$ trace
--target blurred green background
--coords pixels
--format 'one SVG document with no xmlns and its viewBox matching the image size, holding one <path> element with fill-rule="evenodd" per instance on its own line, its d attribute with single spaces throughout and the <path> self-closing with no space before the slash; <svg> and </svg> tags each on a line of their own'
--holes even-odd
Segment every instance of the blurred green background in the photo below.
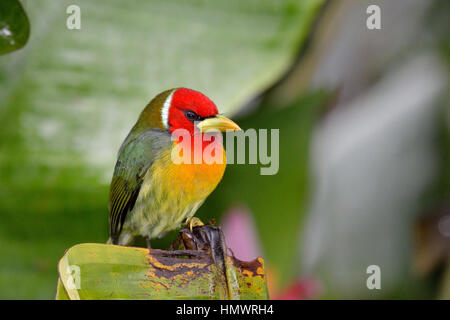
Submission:
<svg viewBox="0 0 450 320">
<path fill-rule="evenodd" d="M 242 128 L 280 128 L 280 170 L 275 176 L 260 176 L 260 165 L 229 165 L 223 181 L 197 213 L 202 220 L 216 218 L 219 223 L 235 208 L 242 208 L 253 220 L 260 252 L 268 264 L 271 295 L 276 298 L 428 298 L 449 297 L 448 257 L 449 253 L 449 151 L 448 70 L 450 60 L 447 17 L 450 10 L 447 1 L 371 1 L 381 6 L 382 30 L 367 30 L 366 23 L 368 2 L 307 0 L 185 1 L 52 1 L 48 0 L 20 1 L 27 16 L 22 15 L 18 1 L 4 0 L 0 6 L 0 94 L 0 299 L 52 299 L 56 293 L 57 262 L 66 249 L 78 243 L 107 241 L 107 193 L 118 148 L 145 105 L 154 95 L 168 88 L 183 86 L 199 90 L 215 101 L 220 111 L 234 118 Z M 365 286 L 367 265 L 381 265 L 383 290 L 371 291 Z M 68 30 L 66 8 L 73 3 L 81 8 L 81 30 Z M 165 249 L 175 235 L 175 231 L 153 245 Z M 402 15 L 405 5 L 412 14 Z"/>
</svg>

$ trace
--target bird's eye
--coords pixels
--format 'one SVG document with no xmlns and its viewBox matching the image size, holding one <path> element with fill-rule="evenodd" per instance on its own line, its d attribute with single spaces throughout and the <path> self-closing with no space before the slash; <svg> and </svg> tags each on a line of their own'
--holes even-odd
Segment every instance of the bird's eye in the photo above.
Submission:
<svg viewBox="0 0 450 320">
<path fill-rule="evenodd" d="M 201 117 L 194 112 L 190 110 L 189 110 L 185 112 L 185 117 L 190 121 L 197 121 L 201 120 Z"/>
</svg>

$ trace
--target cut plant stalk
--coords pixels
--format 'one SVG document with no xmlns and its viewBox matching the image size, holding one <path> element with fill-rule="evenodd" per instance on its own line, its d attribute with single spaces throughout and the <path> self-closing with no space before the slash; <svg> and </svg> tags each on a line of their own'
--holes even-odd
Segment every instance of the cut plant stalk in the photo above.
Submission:
<svg viewBox="0 0 450 320">
<path fill-rule="evenodd" d="M 90 243 L 80 244 L 69 249 L 61 259 L 58 266 L 59 275 L 56 299 L 230 299 L 268 299 L 266 280 L 263 258 L 258 258 L 248 262 L 240 261 L 232 255 L 227 256 L 227 249 L 221 229 L 214 226 L 206 225 L 193 228 L 192 232 L 188 229 L 181 230 L 177 238 L 172 244 L 170 250 L 163 250 Z"/>
</svg>

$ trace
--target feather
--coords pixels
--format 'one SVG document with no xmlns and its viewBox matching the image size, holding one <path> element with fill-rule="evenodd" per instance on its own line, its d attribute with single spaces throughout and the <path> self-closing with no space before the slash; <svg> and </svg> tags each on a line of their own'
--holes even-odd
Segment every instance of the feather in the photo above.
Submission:
<svg viewBox="0 0 450 320">
<path fill-rule="evenodd" d="M 113 244 L 117 244 L 119 236 L 128 213 L 133 209 L 140 191 L 144 177 L 147 171 L 158 157 L 162 150 L 170 146 L 170 134 L 160 130 L 148 130 L 133 138 L 128 137 L 124 142 L 120 149 L 111 184 L 109 198 L 109 211 L 110 233 Z"/>
</svg>

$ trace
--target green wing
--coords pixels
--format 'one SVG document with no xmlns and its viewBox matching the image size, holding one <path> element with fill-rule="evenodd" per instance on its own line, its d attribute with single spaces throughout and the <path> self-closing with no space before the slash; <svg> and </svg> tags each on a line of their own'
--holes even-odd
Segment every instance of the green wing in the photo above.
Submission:
<svg viewBox="0 0 450 320">
<path fill-rule="evenodd" d="M 113 244 L 117 243 L 127 214 L 133 209 L 141 187 L 145 174 L 159 154 L 162 148 L 169 145 L 170 141 L 170 135 L 166 132 L 155 130 L 149 130 L 132 139 L 127 138 L 120 149 L 110 188 L 109 199 L 109 213 L 110 233 Z"/>
</svg>

